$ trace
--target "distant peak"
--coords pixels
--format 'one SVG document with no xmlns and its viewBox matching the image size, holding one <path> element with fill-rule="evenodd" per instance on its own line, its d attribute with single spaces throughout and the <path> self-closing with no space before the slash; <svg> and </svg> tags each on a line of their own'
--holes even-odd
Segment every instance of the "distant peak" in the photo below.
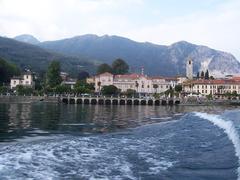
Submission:
<svg viewBox="0 0 240 180">
<path fill-rule="evenodd" d="M 32 35 L 28 34 L 21 34 L 23 35 L 19 35 L 13 38 L 14 39 L 21 42 L 32 44 L 36 44 L 40 43 L 40 41 Z"/>
</svg>

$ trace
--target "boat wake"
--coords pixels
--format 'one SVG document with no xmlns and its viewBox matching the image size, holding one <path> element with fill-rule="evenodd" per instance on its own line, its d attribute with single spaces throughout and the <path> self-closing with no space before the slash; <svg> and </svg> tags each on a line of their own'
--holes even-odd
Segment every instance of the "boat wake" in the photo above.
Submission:
<svg viewBox="0 0 240 180">
<path fill-rule="evenodd" d="M 237 171 L 238 173 L 238 180 L 240 180 L 240 138 L 238 133 L 232 121 L 228 121 L 222 118 L 218 115 L 214 115 L 205 113 L 202 113 L 196 112 L 195 115 L 203 119 L 207 120 L 222 129 L 223 129 L 226 134 L 233 144 L 235 149 L 235 153 L 238 158 L 238 162 L 239 166 Z"/>
</svg>

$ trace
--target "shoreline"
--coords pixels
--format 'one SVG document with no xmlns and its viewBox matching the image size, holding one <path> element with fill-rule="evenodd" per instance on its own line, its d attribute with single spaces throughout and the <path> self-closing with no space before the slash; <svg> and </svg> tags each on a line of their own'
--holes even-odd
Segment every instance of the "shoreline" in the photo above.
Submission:
<svg viewBox="0 0 240 180">
<path fill-rule="evenodd" d="M 10 96 L 0 95 L 0 103 L 32 103 L 36 102 L 55 103 L 60 103 L 67 104 L 61 101 L 60 97 L 48 96 Z M 196 102 L 198 101 L 186 102 L 181 102 L 180 104 L 164 105 L 149 105 L 152 106 L 240 106 L 240 100 L 207 100 L 209 101 Z M 116 104 L 91 104 L 92 103 L 87 104 L 81 103 L 83 104 L 76 104 L 79 105 L 116 105 Z M 127 104 L 123 104 L 126 106 L 146 106 L 146 103 L 145 105 L 139 104 L 137 105 L 133 104 L 131 105 Z M 117 104 L 117 105 L 119 105 L 123 106 L 121 104 Z"/>
</svg>

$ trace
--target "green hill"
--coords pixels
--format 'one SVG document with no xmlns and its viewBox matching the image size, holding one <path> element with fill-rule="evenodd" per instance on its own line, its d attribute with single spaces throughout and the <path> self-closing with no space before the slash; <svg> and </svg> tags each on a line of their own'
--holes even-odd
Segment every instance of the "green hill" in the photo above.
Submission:
<svg viewBox="0 0 240 180">
<path fill-rule="evenodd" d="M 68 72 L 73 75 L 75 75 L 81 70 L 86 70 L 90 72 L 91 73 L 95 72 L 96 66 L 89 59 L 85 58 L 77 57 L 73 57 L 60 54 L 51 52 L 52 51 L 45 50 L 37 46 L 21 42 L 8 38 L 0 37 L 0 57 L 5 59 L 9 62 L 16 64 L 22 70 L 27 68 L 33 70 L 31 71 L 39 72 L 46 71 L 47 67 L 48 66 L 50 61 L 55 60 L 59 61 L 61 64 L 62 70 Z"/>
</svg>

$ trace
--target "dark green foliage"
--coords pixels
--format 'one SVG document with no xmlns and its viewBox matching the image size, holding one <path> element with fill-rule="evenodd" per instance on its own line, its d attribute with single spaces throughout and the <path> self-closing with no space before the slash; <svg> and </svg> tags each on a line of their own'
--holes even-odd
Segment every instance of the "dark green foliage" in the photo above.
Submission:
<svg viewBox="0 0 240 180">
<path fill-rule="evenodd" d="M 0 94 L 4 94 L 7 93 L 8 89 L 6 86 L 0 86 Z"/>
<path fill-rule="evenodd" d="M 94 86 L 95 85 L 86 83 L 86 81 L 84 80 L 80 80 L 82 81 L 77 81 L 77 82 L 74 88 L 74 92 L 78 94 L 86 93 L 90 93 L 94 91 Z"/>
<path fill-rule="evenodd" d="M 97 70 L 97 74 L 101 74 L 107 72 L 112 73 L 112 69 L 111 66 L 107 65 L 109 64 L 104 63 L 104 64 L 99 65 Z"/>
<path fill-rule="evenodd" d="M 197 79 L 199 79 L 199 72 L 197 72 Z"/>
<path fill-rule="evenodd" d="M 120 59 L 116 59 L 112 64 L 112 70 L 114 74 L 124 74 L 128 73 L 129 69 L 129 66 L 128 65 L 124 60 Z"/>
<path fill-rule="evenodd" d="M 90 77 L 89 73 L 86 71 L 80 71 L 78 74 L 77 79 L 80 80 L 84 80 L 89 77 Z"/>
<path fill-rule="evenodd" d="M 19 75 L 20 73 L 20 72 L 19 68 L 18 68 L 13 64 L 7 62 L 3 59 L 0 58 L 0 85 L 2 85 L 4 83 L 9 83 L 11 77 L 15 75 Z"/>
<path fill-rule="evenodd" d="M 71 88 L 69 86 L 65 85 L 57 85 L 55 88 L 55 92 L 59 94 L 68 93 L 72 92 L 71 91 Z"/>
<path fill-rule="evenodd" d="M 182 85 L 176 85 L 174 89 L 175 89 L 176 92 L 181 92 L 182 90 Z"/>
<path fill-rule="evenodd" d="M 173 97 L 174 93 L 174 91 L 170 85 L 170 88 L 166 91 L 164 92 L 166 96 L 168 96 Z"/>
<path fill-rule="evenodd" d="M 60 54 L 48 51 L 41 48 L 37 46 L 20 42 L 9 38 L 6 38 L 0 37 L 0 57 L 1 57 L 15 64 L 20 68 L 23 70 L 26 68 L 30 69 L 35 72 L 37 73 L 41 71 L 46 71 L 47 68 L 49 63 L 52 59 L 57 59 L 61 64 L 64 71 L 69 72 L 71 76 L 72 75 L 76 76 L 80 69 L 81 70 L 86 70 L 90 72 L 90 73 L 94 73 L 96 71 L 96 67 L 91 61 L 91 60 L 80 56 L 76 57 L 73 57 Z"/>
<path fill-rule="evenodd" d="M 124 94 L 129 97 L 131 97 L 135 95 L 136 94 L 136 90 L 131 89 L 127 89 L 125 93 Z"/>
<path fill-rule="evenodd" d="M 110 85 L 108 86 L 103 86 L 103 88 L 101 90 L 102 94 L 105 95 L 115 95 L 119 93 L 119 89 L 115 86 L 114 85 Z"/>
<path fill-rule="evenodd" d="M 16 86 L 16 89 L 17 95 L 31 95 L 33 93 L 33 89 L 29 87 L 25 87 L 21 85 L 17 85 L 19 86 Z"/>
<path fill-rule="evenodd" d="M 202 71 L 201 74 L 201 79 L 204 79 L 205 73 L 204 75 L 204 71 Z"/>
<path fill-rule="evenodd" d="M 205 73 L 204 79 L 205 78 L 207 81 L 209 78 L 209 72 L 208 69 Z"/>
<path fill-rule="evenodd" d="M 60 63 L 57 61 L 52 61 L 49 66 L 48 69 L 46 79 L 46 85 L 51 88 L 53 88 L 57 86 L 58 85 L 60 85 L 61 81 L 62 81 L 60 75 Z"/>
</svg>

